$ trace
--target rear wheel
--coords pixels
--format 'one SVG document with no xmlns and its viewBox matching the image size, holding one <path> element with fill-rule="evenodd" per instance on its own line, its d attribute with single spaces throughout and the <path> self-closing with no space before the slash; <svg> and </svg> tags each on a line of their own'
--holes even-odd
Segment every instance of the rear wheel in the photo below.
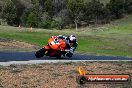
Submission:
<svg viewBox="0 0 132 88">
<path fill-rule="evenodd" d="M 44 56 L 45 52 L 44 48 L 41 49 L 35 53 L 36 58 L 40 58 Z"/>
</svg>

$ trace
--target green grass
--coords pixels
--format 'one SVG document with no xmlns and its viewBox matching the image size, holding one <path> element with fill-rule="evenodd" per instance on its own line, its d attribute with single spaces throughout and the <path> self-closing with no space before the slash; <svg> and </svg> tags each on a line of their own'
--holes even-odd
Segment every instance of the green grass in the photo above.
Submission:
<svg viewBox="0 0 132 88">
<path fill-rule="evenodd" d="M 35 29 L 35 27 L 31 33 L 29 30 L 29 28 L 22 28 L 20 29 L 16 27 L 4 26 L 0 26 L 0 38 L 9 38 L 27 42 L 41 46 L 42 46 L 48 43 L 47 42 L 48 38 L 52 35 L 56 35 L 61 34 L 68 35 L 72 33 L 74 33 L 77 37 L 79 45 L 78 44 L 77 52 L 79 53 L 83 53 L 99 55 L 106 55 L 123 56 L 132 57 L 132 20 L 132 16 L 129 16 L 127 17 L 117 21 L 115 21 L 108 25 L 104 25 L 103 27 L 94 28 L 97 30 L 91 30 L 91 28 L 82 28 L 78 30 L 82 30 L 81 32 L 77 32 L 73 31 L 76 29 L 59 30 L 53 30 L 39 29 Z"/>
</svg>

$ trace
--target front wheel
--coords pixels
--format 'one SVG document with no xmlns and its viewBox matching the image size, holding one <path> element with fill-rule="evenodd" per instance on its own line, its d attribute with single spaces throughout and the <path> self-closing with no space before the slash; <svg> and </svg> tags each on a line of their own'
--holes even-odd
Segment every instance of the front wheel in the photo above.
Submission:
<svg viewBox="0 0 132 88">
<path fill-rule="evenodd" d="M 44 48 L 41 49 L 35 53 L 36 58 L 40 58 L 44 56 L 45 52 Z"/>
<path fill-rule="evenodd" d="M 66 56 L 70 58 L 73 56 L 73 53 L 69 53 L 71 52 L 67 53 L 66 52 Z"/>
</svg>

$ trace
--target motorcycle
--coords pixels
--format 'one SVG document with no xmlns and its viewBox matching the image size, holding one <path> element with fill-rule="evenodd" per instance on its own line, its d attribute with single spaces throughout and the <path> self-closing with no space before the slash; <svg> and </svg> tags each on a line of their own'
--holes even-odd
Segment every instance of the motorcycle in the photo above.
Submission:
<svg viewBox="0 0 132 88">
<path fill-rule="evenodd" d="M 73 53 L 70 53 L 70 50 L 68 49 L 69 47 L 68 48 L 64 40 L 60 38 L 58 38 L 55 36 L 51 36 L 48 41 L 48 44 L 46 45 L 35 53 L 36 58 L 40 58 L 44 56 L 44 55 L 47 56 L 59 58 L 61 58 L 63 54 L 64 57 L 69 57 L 69 58 L 73 56 Z"/>
</svg>

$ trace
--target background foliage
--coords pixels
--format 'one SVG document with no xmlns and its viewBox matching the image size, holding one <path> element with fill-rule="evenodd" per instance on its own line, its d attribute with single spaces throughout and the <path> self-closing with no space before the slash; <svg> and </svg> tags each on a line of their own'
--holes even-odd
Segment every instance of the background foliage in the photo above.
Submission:
<svg viewBox="0 0 132 88">
<path fill-rule="evenodd" d="M 119 19 L 123 17 L 128 14 L 131 14 L 132 12 L 132 0 L 89 0 L 1 0 L 0 3 L 0 23 L 4 20 L 6 21 L 8 25 L 15 26 L 21 25 L 27 27 L 34 26 L 32 27 L 47 28 L 54 28 L 59 29 L 68 28 L 74 28 L 76 23 L 78 26 L 83 26 L 103 24 L 109 23 L 111 20 L 115 19 Z"/>
</svg>

